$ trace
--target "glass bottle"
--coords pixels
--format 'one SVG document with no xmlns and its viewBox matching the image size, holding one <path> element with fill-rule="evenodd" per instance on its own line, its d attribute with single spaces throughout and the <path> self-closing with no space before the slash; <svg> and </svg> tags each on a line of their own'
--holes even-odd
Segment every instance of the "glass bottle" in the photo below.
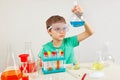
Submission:
<svg viewBox="0 0 120 80">
<path fill-rule="evenodd" d="M 8 45 L 8 49 L 7 52 L 8 50 L 7 55 L 7 60 L 6 58 L 7 61 L 5 69 L 2 73 L 1 76 L 1 80 L 20 80 L 22 78 L 22 74 L 17 64 L 17 59 L 15 57 L 15 53 L 13 49 L 13 47 L 9 46 Z"/>
<path fill-rule="evenodd" d="M 80 16 L 77 16 L 77 15 L 73 13 L 71 17 L 70 18 L 70 24 L 74 27 L 79 27 L 84 26 L 85 23 L 83 19 L 83 14 L 77 14 Z M 74 0 L 74 6 L 78 5 L 78 0 Z"/>
</svg>

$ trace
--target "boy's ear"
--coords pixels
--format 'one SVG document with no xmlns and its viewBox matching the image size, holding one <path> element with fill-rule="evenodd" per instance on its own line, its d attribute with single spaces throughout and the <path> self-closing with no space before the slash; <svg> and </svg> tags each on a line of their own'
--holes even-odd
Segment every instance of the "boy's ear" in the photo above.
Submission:
<svg viewBox="0 0 120 80">
<path fill-rule="evenodd" d="M 47 30 L 47 31 L 51 36 L 51 30 Z"/>
<path fill-rule="evenodd" d="M 50 33 L 50 30 L 47 30 L 48 33 Z"/>
<path fill-rule="evenodd" d="M 47 31 L 50 36 L 51 36 L 51 30 L 49 30 Z"/>
</svg>

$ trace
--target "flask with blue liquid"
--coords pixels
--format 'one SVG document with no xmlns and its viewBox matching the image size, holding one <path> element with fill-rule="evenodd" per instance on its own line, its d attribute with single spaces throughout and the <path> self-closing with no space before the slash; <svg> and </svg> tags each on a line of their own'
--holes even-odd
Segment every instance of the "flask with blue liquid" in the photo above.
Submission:
<svg viewBox="0 0 120 80">
<path fill-rule="evenodd" d="M 85 22 L 83 19 L 83 15 L 81 13 L 78 17 L 77 15 L 73 13 L 70 19 L 70 24 L 74 27 L 79 27 L 84 26 Z M 74 6 L 78 5 L 78 0 L 74 0 Z"/>
</svg>

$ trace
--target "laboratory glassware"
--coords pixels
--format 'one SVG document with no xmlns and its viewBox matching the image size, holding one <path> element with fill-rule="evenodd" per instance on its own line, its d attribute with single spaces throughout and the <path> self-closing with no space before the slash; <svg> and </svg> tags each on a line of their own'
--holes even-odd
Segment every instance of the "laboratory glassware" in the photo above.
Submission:
<svg viewBox="0 0 120 80">
<path fill-rule="evenodd" d="M 95 70 L 102 70 L 104 68 L 104 64 L 103 57 L 101 51 L 97 51 L 96 53 L 96 57 L 94 61 L 93 60 L 92 69 Z"/>
<path fill-rule="evenodd" d="M 29 54 L 21 54 L 19 55 L 21 64 L 20 65 L 20 69 L 22 73 L 22 80 L 29 80 L 29 77 L 27 69 L 27 65 Z"/>
<path fill-rule="evenodd" d="M 36 58 L 35 57 L 35 56 L 32 49 L 32 42 L 25 42 L 25 48 L 24 53 L 29 54 L 27 65 L 27 70 L 29 74 L 30 78 L 34 79 L 38 77 L 39 63 L 38 59 Z"/>
<path fill-rule="evenodd" d="M 78 17 L 77 14 L 73 13 L 71 17 L 70 18 L 70 24 L 74 27 L 79 27 L 84 26 L 85 22 L 83 19 L 83 13 L 80 13 Z M 74 2 L 74 6 L 78 5 L 78 0 L 74 0 L 73 4 Z"/>
<path fill-rule="evenodd" d="M 17 63 L 17 59 L 15 57 L 15 53 L 12 46 L 10 46 L 12 45 L 8 46 L 7 52 L 8 50 L 7 55 L 7 59 L 5 60 L 7 60 L 6 64 L 5 69 L 2 73 L 1 76 L 1 80 L 20 80 L 22 78 L 22 74 Z"/>
<path fill-rule="evenodd" d="M 36 64 L 35 57 L 32 50 L 32 42 L 25 42 L 25 48 L 24 53 L 29 54 L 27 66 L 27 69 L 28 73 L 36 72 L 37 68 Z"/>
<path fill-rule="evenodd" d="M 108 66 L 114 63 L 115 61 L 114 57 L 110 54 L 110 48 L 109 50 L 110 46 L 110 42 L 108 41 L 107 41 L 103 43 L 103 49 L 102 50 L 104 63 L 105 66 Z"/>
</svg>

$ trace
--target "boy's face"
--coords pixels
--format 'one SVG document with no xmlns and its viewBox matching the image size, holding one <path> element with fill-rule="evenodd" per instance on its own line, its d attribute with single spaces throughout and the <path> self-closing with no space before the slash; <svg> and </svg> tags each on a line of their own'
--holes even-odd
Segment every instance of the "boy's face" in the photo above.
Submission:
<svg viewBox="0 0 120 80">
<path fill-rule="evenodd" d="M 48 32 L 51 36 L 52 38 L 56 40 L 60 40 L 60 41 L 64 39 L 65 36 L 67 31 L 68 31 L 68 27 L 65 23 L 61 22 L 63 23 L 57 23 L 51 24 L 53 25 L 48 28 Z"/>
</svg>

